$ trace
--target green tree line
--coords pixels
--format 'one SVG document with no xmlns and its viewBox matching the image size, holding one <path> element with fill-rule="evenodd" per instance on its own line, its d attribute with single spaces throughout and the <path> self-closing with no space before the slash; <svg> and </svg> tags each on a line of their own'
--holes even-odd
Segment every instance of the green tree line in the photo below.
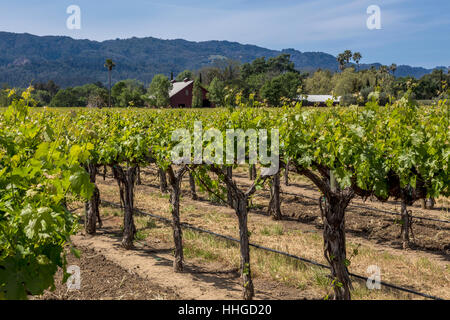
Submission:
<svg viewBox="0 0 450 320">
<path fill-rule="evenodd" d="M 257 58 L 253 62 L 244 64 L 228 59 L 217 59 L 212 64 L 197 70 L 184 70 L 175 77 L 173 73 L 168 77 L 163 74 L 156 75 L 148 87 L 142 82 L 132 79 L 117 81 L 110 89 L 99 82 L 76 87 L 61 88 L 52 81 L 34 84 L 33 98 L 36 102 L 36 106 L 65 107 L 108 107 L 110 98 L 112 107 L 170 107 L 169 93 L 172 86 L 171 80 L 181 81 L 185 79 L 194 80 L 193 100 L 192 105 L 200 108 L 203 104 L 202 87 L 208 90 L 207 98 L 216 106 L 237 105 L 237 99 L 244 103 L 258 102 L 259 105 L 277 107 L 288 101 L 295 101 L 300 94 L 312 95 L 316 94 L 340 96 L 342 105 L 363 105 L 369 101 L 372 93 L 376 92 L 380 103 L 384 104 L 390 101 L 401 98 L 407 91 L 411 89 L 411 98 L 418 100 L 430 100 L 445 97 L 447 85 L 450 81 L 450 69 L 446 71 L 438 69 L 420 79 L 412 77 L 395 77 L 397 65 L 373 67 L 364 70 L 360 69 L 361 53 L 347 50 L 336 57 L 340 72 L 334 73 L 327 70 L 320 70 L 310 73 L 301 73 L 296 70 L 289 54 L 284 54 L 271 58 Z M 5 90 L 0 90 L 0 106 L 7 107 L 15 96 L 8 97 Z M 114 70 L 114 62 L 108 58 L 106 65 L 109 80 Z M 23 90 L 15 88 L 19 96 Z M 9 89 L 8 85 L 4 84 L 2 89 Z"/>
</svg>

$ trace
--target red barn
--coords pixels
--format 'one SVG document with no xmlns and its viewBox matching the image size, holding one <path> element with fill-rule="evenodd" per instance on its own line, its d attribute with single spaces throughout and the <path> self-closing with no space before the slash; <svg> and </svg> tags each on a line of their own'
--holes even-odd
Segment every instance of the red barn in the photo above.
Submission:
<svg viewBox="0 0 450 320">
<path fill-rule="evenodd" d="M 184 81 L 178 82 L 172 81 L 173 87 L 169 94 L 170 100 L 170 104 L 172 108 L 192 108 L 192 100 L 193 96 L 194 80 L 185 79 Z M 203 103 L 202 107 L 214 107 L 211 103 L 207 98 L 208 91 L 201 86 L 203 98 Z"/>
</svg>

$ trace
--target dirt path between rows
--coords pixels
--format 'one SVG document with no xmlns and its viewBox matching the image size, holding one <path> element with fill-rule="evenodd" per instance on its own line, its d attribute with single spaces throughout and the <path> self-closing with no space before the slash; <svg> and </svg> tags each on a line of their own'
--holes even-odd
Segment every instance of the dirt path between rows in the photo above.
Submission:
<svg viewBox="0 0 450 320">
<path fill-rule="evenodd" d="M 242 289 L 240 277 L 236 270 L 223 270 L 222 266 L 204 265 L 185 263 L 185 272 L 176 274 L 172 269 L 173 257 L 171 249 L 156 249 L 141 245 L 137 242 L 135 250 L 124 250 L 120 245 L 119 239 L 100 231 L 98 235 L 91 237 L 82 234 L 71 237 L 74 245 L 92 249 L 114 263 L 146 280 L 153 284 L 174 292 L 183 300 L 240 300 Z M 255 300 L 302 299 L 309 299 L 318 297 L 305 296 L 305 292 L 300 293 L 294 289 L 285 287 L 275 282 L 268 282 L 262 279 L 255 279 Z"/>
<path fill-rule="evenodd" d="M 241 281 L 236 269 L 232 270 L 218 262 L 204 262 L 188 259 L 185 273 L 177 274 L 173 272 L 172 265 L 173 258 L 171 237 L 161 238 L 165 245 L 161 247 L 153 242 L 153 237 L 147 238 L 148 247 L 141 247 L 138 242 L 134 251 L 126 251 L 120 247 L 120 217 L 114 217 L 117 221 L 110 223 L 114 230 L 99 230 L 99 236 L 88 238 L 81 235 L 74 238 L 76 244 L 95 249 L 109 260 L 151 282 L 174 291 L 183 299 L 241 299 Z M 416 261 L 418 256 L 428 259 L 444 270 L 448 267 L 448 229 L 444 226 L 434 226 L 434 223 L 419 224 L 415 225 L 419 244 L 424 244 L 415 250 L 399 250 L 398 227 L 393 223 L 394 217 L 368 212 L 362 209 L 352 209 L 347 219 L 349 241 L 374 250 L 379 254 L 392 253 L 392 257 L 405 258 L 405 262 Z M 320 237 L 321 230 L 320 216 L 317 205 L 317 201 L 305 199 L 302 195 L 318 199 L 319 193 L 308 185 L 294 183 L 290 187 L 282 186 L 282 190 L 286 192 L 299 193 L 299 196 L 283 195 L 282 209 L 286 220 L 275 223 L 260 213 L 266 213 L 268 191 L 264 190 L 255 195 L 255 206 L 250 212 L 249 224 L 254 233 L 254 237 L 260 237 L 266 246 L 278 248 L 278 237 L 263 237 L 257 232 L 260 226 L 273 224 L 282 225 L 283 233 L 298 231 L 316 233 Z M 186 178 L 183 183 L 182 220 L 196 226 L 236 237 L 235 223 L 228 223 L 228 216 L 234 216 L 233 209 L 215 204 L 202 197 L 197 201 L 191 200 L 188 190 L 188 182 Z M 136 187 L 136 208 L 167 217 L 168 207 L 168 200 L 160 194 L 158 182 L 154 174 L 141 170 L 144 184 Z M 277 281 L 271 281 L 263 274 L 264 278 L 255 277 L 256 299 L 323 299 L 321 295 L 309 288 L 302 290 L 290 287 Z M 106 180 L 99 179 L 98 183 L 104 201 L 118 202 L 117 188 L 109 175 Z M 392 283 L 410 286 L 409 280 L 386 269 L 386 275 Z M 294 248 L 292 252 L 301 252 L 302 256 L 318 261 L 323 259 L 321 252 L 297 250 L 293 243 Z M 425 260 L 407 264 L 412 274 L 425 277 L 425 273 L 416 272 L 416 263 L 429 263 Z M 243 174 L 236 173 L 233 178 L 242 186 L 250 183 Z M 202 218 L 208 214 L 221 217 L 223 223 L 215 224 Z M 434 285 L 419 280 L 417 288 L 430 291 Z M 353 268 L 360 268 L 357 273 L 363 274 L 365 264 L 358 265 L 356 261 Z M 395 205 L 383 204 L 378 205 L 383 209 L 395 209 Z M 447 289 L 440 289 L 429 293 L 440 296 Z M 282 250 L 291 252 L 289 240 Z M 399 259 L 398 268 L 404 268 Z M 374 253 L 371 252 L 367 259 L 371 258 Z M 379 262 L 389 264 L 384 260 Z"/>
<path fill-rule="evenodd" d="M 55 290 L 46 290 L 41 296 L 30 296 L 29 299 L 34 300 L 157 300 L 180 299 L 172 290 L 157 285 L 147 280 L 140 277 L 134 272 L 126 270 L 117 264 L 113 263 L 97 252 L 90 248 L 78 246 L 76 247 L 80 252 L 80 259 L 68 251 L 66 257 L 69 266 L 80 267 L 80 287 L 70 290 L 68 285 L 73 282 L 69 279 L 67 283 L 63 283 L 63 274 L 62 269 L 59 269 L 55 276 Z"/>
</svg>

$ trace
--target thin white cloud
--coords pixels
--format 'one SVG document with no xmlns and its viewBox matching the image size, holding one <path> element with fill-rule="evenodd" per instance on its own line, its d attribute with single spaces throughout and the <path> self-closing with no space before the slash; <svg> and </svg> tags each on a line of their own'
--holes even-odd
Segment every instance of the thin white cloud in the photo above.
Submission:
<svg viewBox="0 0 450 320">
<path fill-rule="evenodd" d="M 282 7 L 257 7 L 246 10 L 234 11 L 174 5 L 169 6 L 170 12 L 144 24 L 161 38 L 185 38 L 196 41 L 216 39 L 221 40 L 225 39 L 248 43 L 283 45 L 287 43 L 296 43 L 314 41 L 342 40 L 355 38 L 367 33 L 366 22 L 368 16 L 365 11 L 372 1 L 353 1 L 336 4 L 336 1 L 323 0 L 321 1 L 313 1 Z M 382 9 L 383 28 L 398 29 L 402 21 L 408 20 L 410 16 L 402 12 Z M 404 0 L 396 0 L 389 3 L 397 3 Z"/>
</svg>

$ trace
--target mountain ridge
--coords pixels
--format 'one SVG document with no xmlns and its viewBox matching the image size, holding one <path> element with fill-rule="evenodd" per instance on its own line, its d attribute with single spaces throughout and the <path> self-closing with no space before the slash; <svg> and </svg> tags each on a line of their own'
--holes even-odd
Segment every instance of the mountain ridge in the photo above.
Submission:
<svg viewBox="0 0 450 320">
<path fill-rule="evenodd" d="M 319 69 L 326 69 L 332 71 L 338 71 L 338 63 L 333 55 L 322 52 L 302 52 L 292 48 L 280 50 L 274 50 L 250 44 L 241 44 L 237 42 L 212 40 L 198 42 L 181 39 L 165 40 L 152 37 L 119 39 L 99 41 L 84 39 L 76 39 L 66 36 L 38 36 L 26 33 L 0 32 L 0 83 L 6 83 L 13 86 L 27 86 L 33 81 L 44 81 L 53 80 L 63 87 L 74 86 L 97 81 L 106 83 L 106 73 L 103 65 L 106 58 L 112 58 L 117 65 L 113 73 L 113 81 L 129 78 L 138 79 L 148 85 L 155 74 L 162 73 L 168 75 L 172 72 L 176 74 L 186 69 L 195 70 L 208 65 L 216 58 L 224 57 L 246 63 L 260 57 L 270 58 L 286 52 L 291 55 L 291 59 L 299 70 L 309 72 Z M 405 65 L 399 65 L 395 76 L 413 76 L 418 78 L 434 70 L 420 67 L 413 67 Z M 360 64 L 363 69 L 380 64 Z"/>
</svg>

